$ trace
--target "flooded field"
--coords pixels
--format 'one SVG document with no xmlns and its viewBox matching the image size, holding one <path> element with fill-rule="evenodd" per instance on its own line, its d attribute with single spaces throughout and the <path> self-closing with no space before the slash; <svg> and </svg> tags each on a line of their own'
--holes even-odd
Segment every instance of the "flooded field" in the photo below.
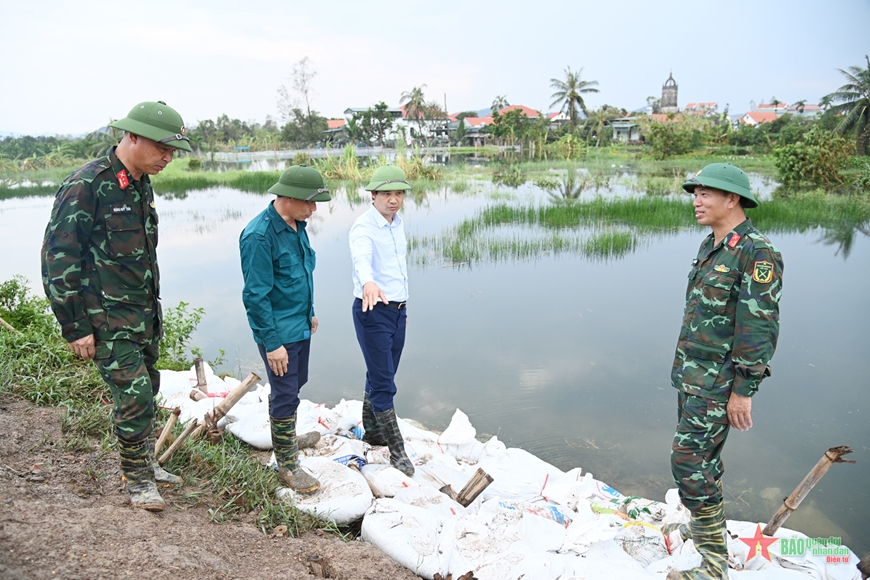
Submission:
<svg viewBox="0 0 870 580">
<path fill-rule="evenodd" d="M 458 186 L 438 185 L 407 198 L 403 215 L 411 242 L 408 340 L 398 375 L 397 412 L 435 429 L 444 428 L 458 406 L 484 435 L 496 435 L 510 446 L 522 447 L 565 470 L 579 466 L 624 493 L 662 500 L 670 487 L 669 450 L 675 424 L 676 394 L 668 378 L 680 324 L 686 276 L 705 231 L 693 226 L 687 197 L 670 194 L 666 176 L 658 193 L 639 186 L 628 171 L 597 184 L 579 169 L 511 187 L 471 179 Z M 859 555 L 870 549 L 870 435 L 866 325 L 870 317 L 870 245 L 866 223 L 833 220 L 814 226 L 812 206 L 802 206 L 807 218 L 786 207 L 758 214 L 757 224 L 782 252 L 785 264 L 780 343 L 772 364 L 773 372 L 753 401 L 753 430 L 732 433 L 724 454 L 727 517 L 765 522 L 829 446 L 851 445 L 857 465 L 835 465 L 785 525 L 813 537 L 839 537 Z M 212 359 L 224 348 L 228 361 L 221 370 L 240 375 L 263 371 L 242 307 L 238 239 L 240 231 L 272 198 L 263 194 L 224 187 L 158 194 L 163 307 L 186 301 L 208 313 L 193 340 Z M 367 208 L 366 193 L 353 186 L 339 186 L 332 202 L 320 204 L 307 229 L 317 254 L 315 300 L 320 327 L 312 343 L 311 375 L 302 397 L 331 404 L 361 396 L 365 371 L 350 317 L 352 290 L 347 234 L 353 219 Z M 53 198 L 47 194 L 0 199 L 0 280 L 21 273 L 38 288 L 40 246 Z M 752 187 L 768 200 L 773 183 L 754 175 Z"/>
</svg>

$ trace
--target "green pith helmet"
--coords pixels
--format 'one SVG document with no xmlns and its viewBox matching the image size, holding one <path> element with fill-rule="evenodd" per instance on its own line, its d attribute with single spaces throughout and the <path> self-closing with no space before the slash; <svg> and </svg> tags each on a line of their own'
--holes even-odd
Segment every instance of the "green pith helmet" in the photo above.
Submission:
<svg viewBox="0 0 870 580">
<path fill-rule="evenodd" d="M 329 191 L 325 188 L 322 175 L 314 168 L 303 165 L 294 165 L 284 170 L 280 177 L 278 182 L 268 189 L 269 193 L 284 197 L 317 202 L 329 201 L 331 197 Z"/>
<path fill-rule="evenodd" d="M 125 118 L 112 122 L 109 126 L 137 135 L 142 136 L 157 142 L 163 144 L 190 152 L 192 151 L 183 121 L 180 115 L 163 101 L 151 102 L 145 101 L 134 106 Z"/>
<path fill-rule="evenodd" d="M 743 208 L 754 208 L 758 206 L 758 202 L 750 191 L 750 184 L 748 176 L 744 171 L 729 163 L 714 163 L 706 166 L 693 177 L 689 178 L 682 186 L 688 193 L 693 193 L 696 186 L 700 185 L 705 187 L 718 189 L 723 191 L 737 194 L 744 199 Z"/>
<path fill-rule="evenodd" d="M 373 174 L 369 183 L 364 189 L 368 191 L 401 191 L 412 190 L 411 186 L 406 179 L 404 172 L 399 168 L 393 165 L 384 165 L 376 169 Z"/>
</svg>

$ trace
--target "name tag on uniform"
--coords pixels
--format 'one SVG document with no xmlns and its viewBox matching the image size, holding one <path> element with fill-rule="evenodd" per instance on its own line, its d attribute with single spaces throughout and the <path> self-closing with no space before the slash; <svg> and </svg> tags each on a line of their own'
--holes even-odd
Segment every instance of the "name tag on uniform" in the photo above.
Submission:
<svg viewBox="0 0 870 580">
<path fill-rule="evenodd" d="M 131 212 L 132 210 L 131 206 L 126 205 L 122 205 L 122 206 L 113 207 L 112 210 L 115 213 Z"/>
</svg>

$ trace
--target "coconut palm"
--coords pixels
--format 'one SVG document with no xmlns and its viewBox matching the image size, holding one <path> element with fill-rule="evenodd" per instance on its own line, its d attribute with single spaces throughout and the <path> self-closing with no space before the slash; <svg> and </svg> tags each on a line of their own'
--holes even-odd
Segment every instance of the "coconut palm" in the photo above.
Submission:
<svg viewBox="0 0 870 580">
<path fill-rule="evenodd" d="M 509 102 L 507 100 L 505 95 L 497 95 L 494 99 L 491 105 L 491 112 L 499 111 L 504 108 L 510 106 Z"/>
<path fill-rule="evenodd" d="M 867 69 L 862 69 L 857 66 L 850 66 L 847 71 L 838 69 L 846 78 L 848 82 L 832 93 L 823 97 L 823 102 L 833 103 L 829 111 L 835 115 L 841 115 L 842 119 L 836 128 L 838 132 L 844 133 L 854 129 L 859 153 L 865 153 L 870 139 L 870 58 L 866 54 Z"/>
<path fill-rule="evenodd" d="M 409 92 L 403 92 L 400 97 L 400 105 L 405 106 L 405 117 L 415 120 L 418 126 L 418 132 L 422 133 L 422 122 L 425 117 L 426 111 L 426 103 L 423 89 L 427 87 L 425 83 L 419 87 L 415 87 Z"/>
<path fill-rule="evenodd" d="M 569 115 L 572 129 L 576 129 L 577 124 L 578 108 L 587 116 L 587 109 L 582 94 L 600 92 L 596 87 L 599 82 L 581 80 L 582 66 L 577 72 L 572 72 L 569 66 L 565 68 L 565 80 L 553 78 L 551 82 L 551 88 L 557 89 L 550 97 L 554 99 L 550 106 L 560 105 L 562 111 Z"/>
</svg>

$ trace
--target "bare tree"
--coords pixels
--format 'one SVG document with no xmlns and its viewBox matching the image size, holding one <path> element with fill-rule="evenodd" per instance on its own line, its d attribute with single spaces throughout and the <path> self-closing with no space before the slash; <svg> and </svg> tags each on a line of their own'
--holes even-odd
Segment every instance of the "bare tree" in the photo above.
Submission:
<svg viewBox="0 0 870 580">
<path fill-rule="evenodd" d="M 311 60 L 306 55 L 294 65 L 290 76 L 291 90 L 284 85 L 278 87 L 278 108 L 284 121 L 289 122 L 294 116 L 293 109 L 304 106 L 306 115 L 306 122 L 310 133 L 314 134 L 314 120 L 311 109 L 311 100 L 313 96 L 312 82 L 318 73 L 311 68 Z"/>
</svg>

